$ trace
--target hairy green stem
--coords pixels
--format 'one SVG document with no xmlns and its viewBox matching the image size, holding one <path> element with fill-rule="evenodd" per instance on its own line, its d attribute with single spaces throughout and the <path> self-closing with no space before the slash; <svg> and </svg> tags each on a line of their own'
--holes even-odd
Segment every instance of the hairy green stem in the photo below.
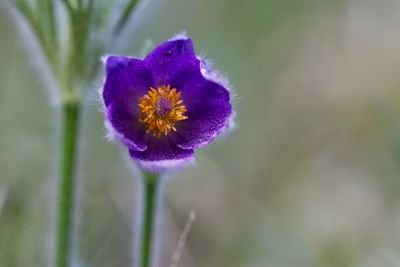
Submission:
<svg viewBox="0 0 400 267">
<path fill-rule="evenodd" d="M 152 255 L 152 245 L 155 221 L 156 206 L 157 194 L 159 183 L 159 176 L 155 174 L 145 173 L 144 176 L 144 201 L 142 221 L 141 237 L 140 250 L 140 255 L 141 267 L 150 267 L 152 262 L 151 263 Z"/>
<path fill-rule="evenodd" d="M 73 101 L 71 100 L 63 104 L 62 109 L 62 117 L 63 121 L 61 135 L 61 158 L 59 179 L 57 220 L 55 258 L 55 267 L 67 267 L 70 265 L 72 232 L 74 208 L 74 205 L 76 182 L 75 176 L 76 172 L 76 152 L 78 137 L 78 132 L 80 109 L 80 102 L 77 100 Z"/>
</svg>

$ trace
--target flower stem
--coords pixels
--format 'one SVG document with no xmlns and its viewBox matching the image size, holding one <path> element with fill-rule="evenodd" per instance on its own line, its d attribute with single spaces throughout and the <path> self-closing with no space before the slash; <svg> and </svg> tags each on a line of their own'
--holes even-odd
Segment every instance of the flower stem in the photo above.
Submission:
<svg viewBox="0 0 400 267">
<path fill-rule="evenodd" d="M 153 239 L 154 225 L 156 209 L 156 205 L 157 193 L 159 182 L 159 176 L 155 174 L 148 173 L 144 173 L 144 206 L 142 210 L 143 214 L 142 219 L 142 232 L 140 248 L 141 253 L 140 254 L 141 267 L 151 267 L 152 251 L 152 243 Z"/>
<path fill-rule="evenodd" d="M 62 107 L 62 121 L 61 144 L 60 170 L 59 179 L 57 220 L 55 258 L 55 267 L 68 267 L 70 263 L 72 227 L 73 222 L 74 206 L 75 180 L 76 154 L 80 109 L 80 102 L 76 100 L 74 101 L 66 101 Z"/>
</svg>

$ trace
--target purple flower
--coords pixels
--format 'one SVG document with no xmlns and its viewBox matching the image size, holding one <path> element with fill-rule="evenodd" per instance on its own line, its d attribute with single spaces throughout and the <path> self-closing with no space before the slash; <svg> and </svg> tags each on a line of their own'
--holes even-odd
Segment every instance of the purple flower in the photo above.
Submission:
<svg viewBox="0 0 400 267">
<path fill-rule="evenodd" d="M 157 47 L 143 60 L 135 58 L 122 56 L 110 56 L 105 59 L 106 77 L 103 92 L 103 98 L 105 105 L 105 123 L 110 135 L 128 147 L 130 155 L 144 169 L 151 172 L 162 172 L 168 169 L 187 165 L 194 162 L 194 149 L 203 147 L 232 126 L 233 122 L 233 112 L 230 100 L 230 92 L 219 77 L 205 62 L 196 56 L 191 39 L 184 37 L 167 41 Z"/>
</svg>

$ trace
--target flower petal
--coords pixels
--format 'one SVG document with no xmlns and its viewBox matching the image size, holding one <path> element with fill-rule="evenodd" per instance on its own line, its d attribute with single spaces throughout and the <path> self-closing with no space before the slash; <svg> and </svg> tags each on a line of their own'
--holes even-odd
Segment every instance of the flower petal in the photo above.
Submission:
<svg viewBox="0 0 400 267">
<path fill-rule="evenodd" d="M 152 70 L 155 83 L 156 87 L 170 84 L 172 78 L 175 74 L 188 67 L 199 64 L 199 60 L 197 59 L 193 45 L 192 40 L 188 38 L 184 38 L 182 39 L 178 39 L 165 42 L 152 51 L 144 60 L 147 67 Z"/>
<path fill-rule="evenodd" d="M 106 109 L 106 125 L 112 135 L 128 147 L 130 155 L 143 169 L 153 172 L 162 172 L 172 168 L 182 167 L 194 162 L 194 148 L 202 147 L 234 125 L 234 113 L 230 102 L 231 96 L 228 83 L 224 83 L 216 73 L 201 59 L 196 56 L 191 39 L 184 37 L 180 37 L 167 41 L 160 45 L 143 60 L 120 56 L 111 56 L 106 59 L 106 79 L 103 92 L 103 96 Z M 167 136 L 156 137 L 146 133 L 147 127 L 139 121 L 140 111 L 138 104 L 139 99 L 149 92 L 150 87 L 157 88 L 168 85 L 181 93 L 182 104 L 187 110 L 184 115 L 189 118 L 177 122 L 175 132 L 170 132 Z"/>
<path fill-rule="evenodd" d="M 233 116 L 232 108 L 230 102 L 230 92 L 228 89 L 214 81 L 206 79 L 201 72 L 199 64 L 185 68 L 174 75 L 171 86 L 178 89 L 182 94 L 183 102 L 188 110 L 185 114 L 189 119 L 180 122 L 176 127 L 179 130 L 175 133 L 171 133 L 173 142 L 183 149 L 191 149 L 203 146 L 207 144 L 229 127 L 232 121 Z"/>
<path fill-rule="evenodd" d="M 171 133 L 171 138 L 176 145 L 183 149 L 192 149 L 202 147 L 212 141 L 216 137 L 225 129 L 232 115 L 232 107 L 230 103 L 224 100 L 218 99 L 214 99 L 210 100 L 207 100 L 202 103 L 197 105 L 196 109 L 189 110 L 185 115 L 187 115 L 188 119 L 180 122 L 176 127 L 178 132 Z"/>
<path fill-rule="evenodd" d="M 132 106 L 136 107 L 137 99 L 147 93 L 150 87 L 154 85 L 152 73 L 145 65 L 142 60 L 129 57 L 117 56 L 109 56 L 106 60 L 106 79 L 103 91 L 103 96 L 106 107 L 108 107 L 112 102 L 116 101 L 123 105 Z"/>
<path fill-rule="evenodd" d="M 230 93 L 226 88 L 219 84 L 213 81 L 206 79 L 201 73 L 199 65 L 195 65 L 184 69 L 174 75 L 173 79 L 171 82 L 171 87 L 176 89 L 182 93 L 182 98 L 187 109 L 190 110 L 197 109 L 197 106 L 209 100 L 217 99 L 222 100 L 228 102 L 230 101 Z"/>
<path fill-rule="evenodd" d="M 148 171 L 155 172 L 162 172 L 168 169 L 182 167 L 194 163 L 194 151 L 190 149 L 186 150 L 176 146 L 167 136 L 163 136 L 159 138 L 153 136 L 149 136 L 148 139 L 147 149 L 144 151 L 129 150 L 130 155 L 133 159 L 137 160 L 139 165 L 143 168 Z"/>
<path fill-rule="evenodd" d="M 139 151 L 143 151 L 147 148 L 146 141 L 146 134 L 143 125 L 139 122 L 138 118 L 135 113 L 130 111 L 123 108 L 125 106 L 118 105 L 118 102 L 114 102 L 107 108 L 106 115 L 106 126 L 108 129 L 111 136 L 117 139 L 124 144 L 130 149 Z"/>
</svg>

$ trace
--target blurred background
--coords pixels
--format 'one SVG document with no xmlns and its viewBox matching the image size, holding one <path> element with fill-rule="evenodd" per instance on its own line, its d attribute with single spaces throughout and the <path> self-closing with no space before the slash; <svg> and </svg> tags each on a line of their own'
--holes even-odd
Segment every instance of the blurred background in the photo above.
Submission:
<svg viewBox="0 0 400 267">
<path fill-rule="evenodd" d="M 156 44 L 185 29 L 194 40 L 197 52 L 213 60 L 216 67 L 225 72 L 235 86 L 238 129 L 224 141 L 219 141 L 197 153 L 197 166 L 185 170 L 165 183 L 159 232 L 157 267 L 167 267 L 190 211 L 195 210 L 197 219 L 191 231 L 179 267 L 400 267 L 400 63 L 400 2 L 396 0 L 249 0 L 148 0 L 141 7 L 125 33 L 125 44 L 110 52 L 138 55 L 149 38 Z M 55 171 L 57 135 L 52 122 L 56 117 L 48 104 L 48 97 L 31 58 L 8 10 L 0 6 L 0 267 L 43 267 L 50 237 L 51 197 L 55 189 L 52 182 Z M 80 216 L 77 240 L 79 247 L 78 266 L 130 267 L 135 216 L 134 209 L 138 199 L 138 180 L 129 168 L 126 152 L 117 145 L 106 142 L 102 116 L 95 91 L 102 83 L 97 82 L 89 89 L 84 114 L 82 147 L 80 151 Z"/>
</svg>

